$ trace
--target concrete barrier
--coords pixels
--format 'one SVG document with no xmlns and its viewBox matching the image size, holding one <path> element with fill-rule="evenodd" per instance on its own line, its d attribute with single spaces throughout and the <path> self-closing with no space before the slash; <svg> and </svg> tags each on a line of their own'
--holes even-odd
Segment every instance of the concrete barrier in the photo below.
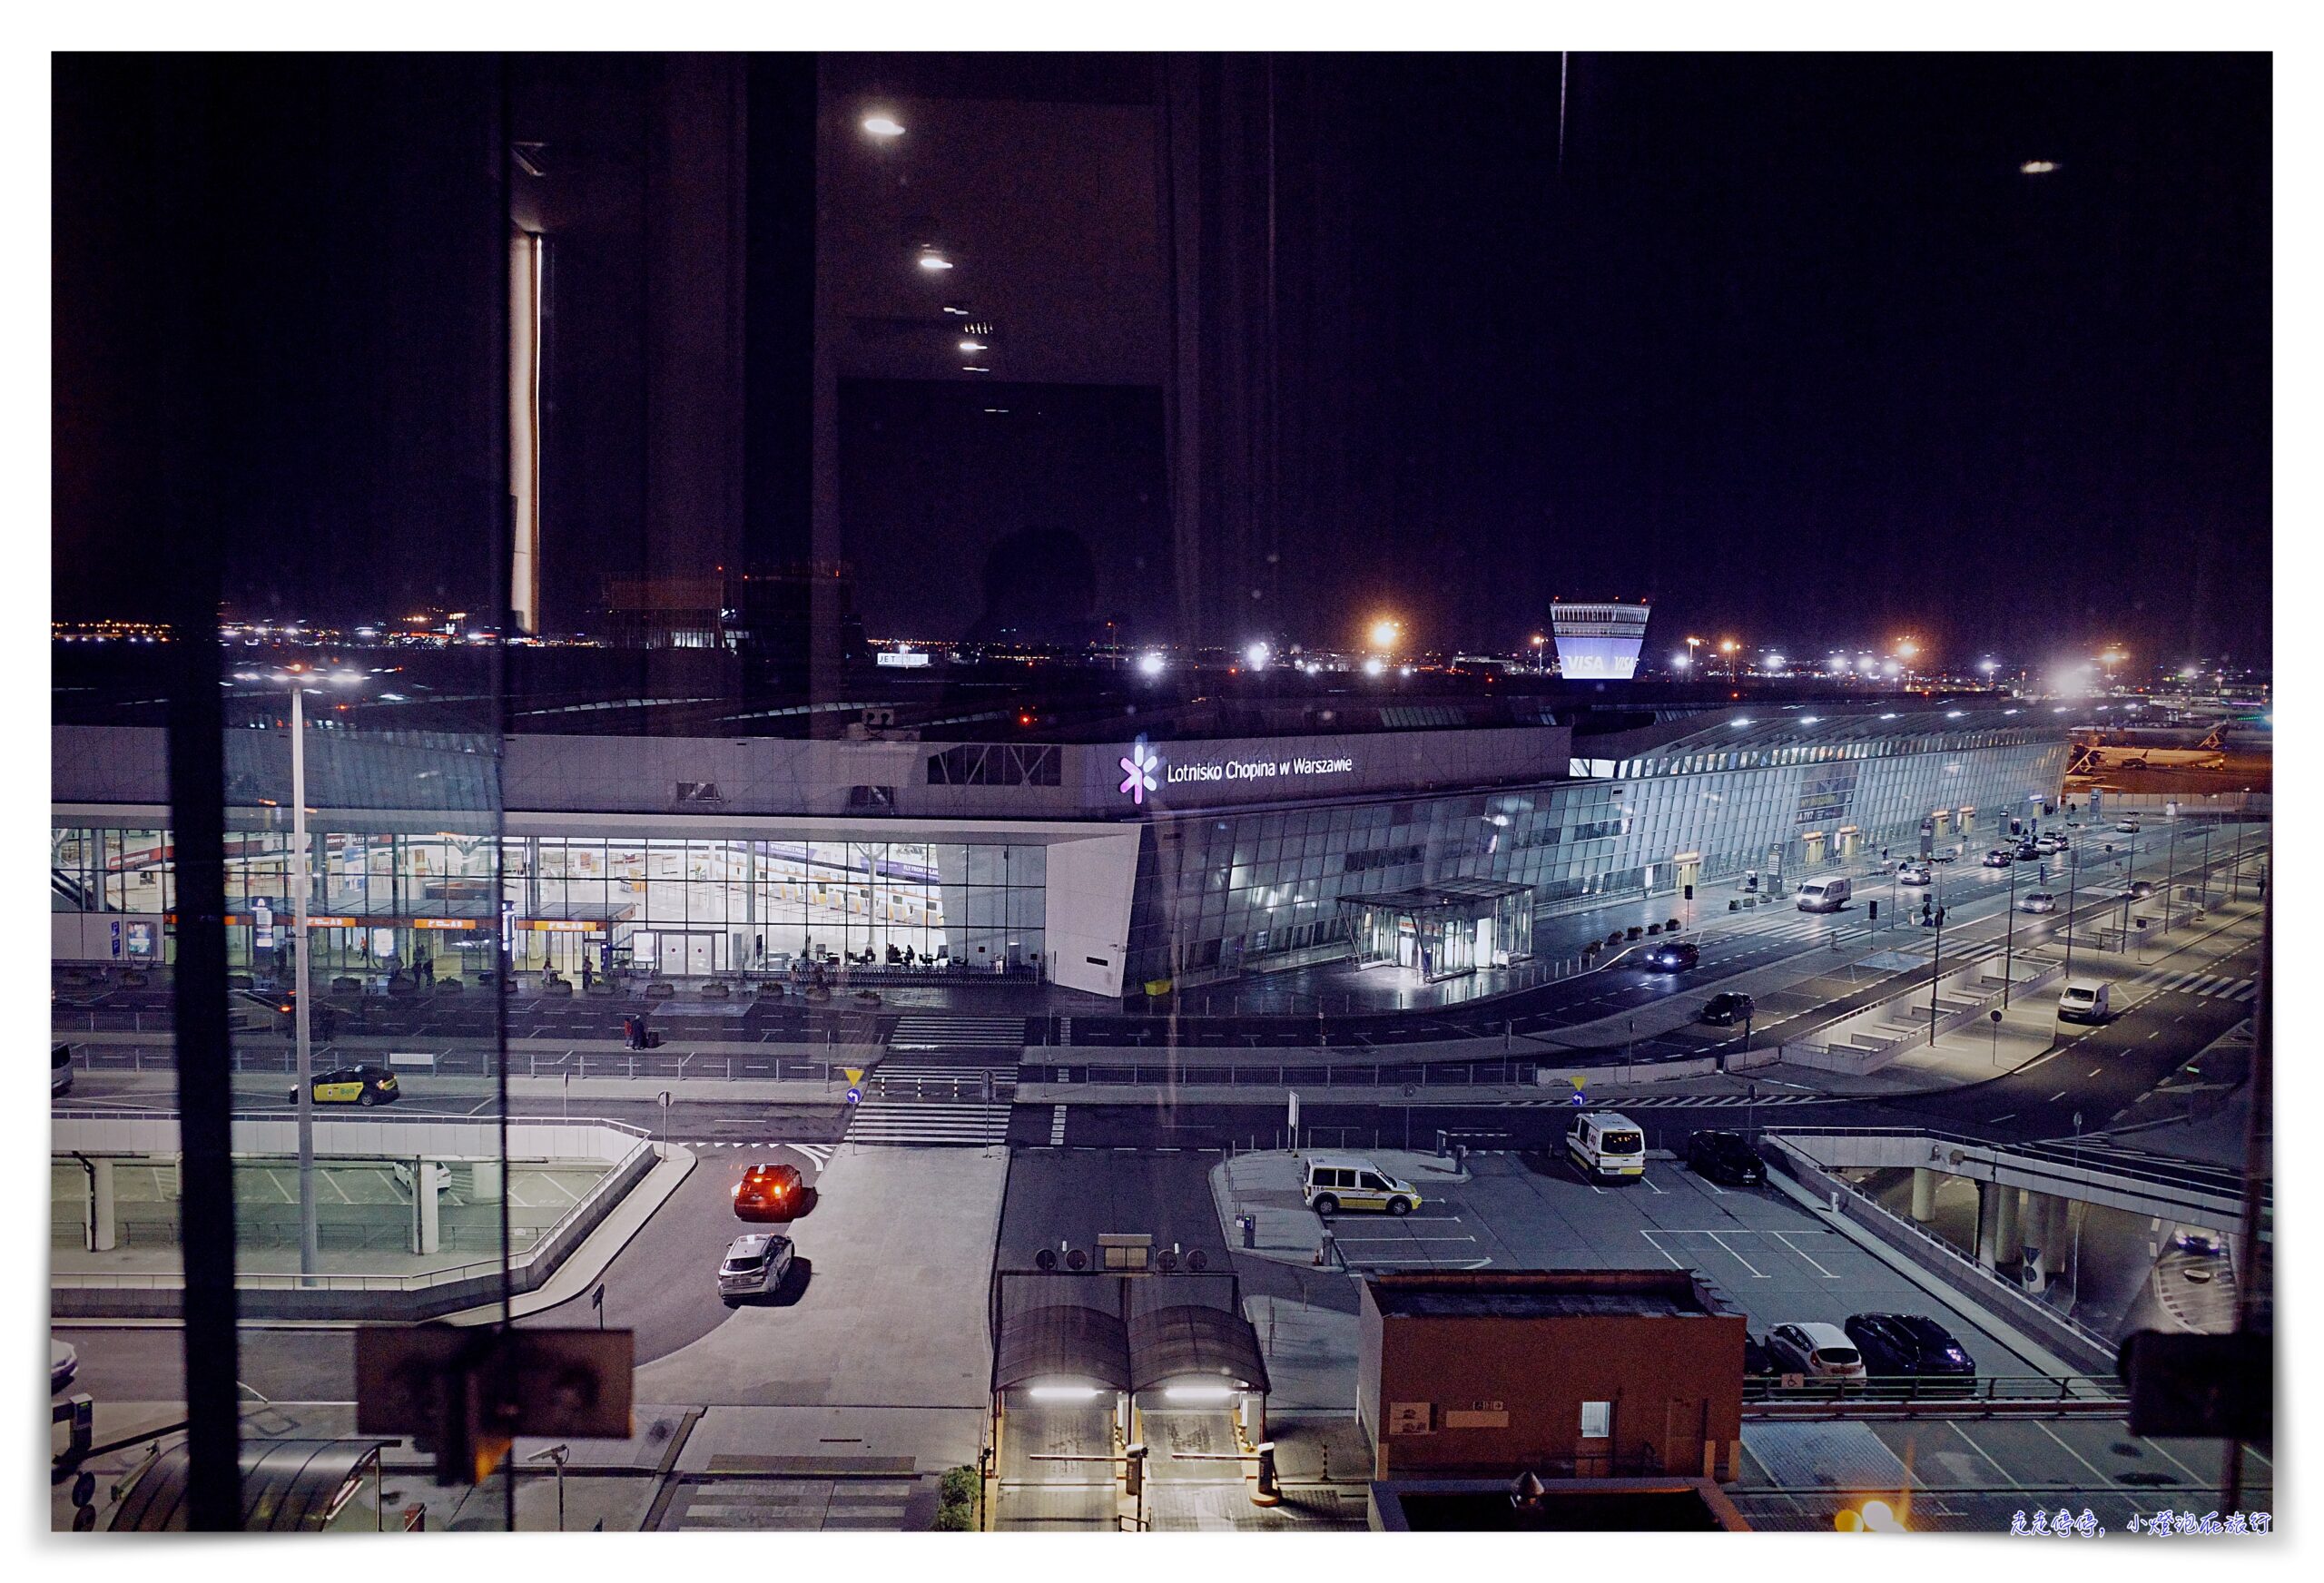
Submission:
<svg viewBox="0 0 2324 1583">
<path fill-rule="evenodd" d="M 238 1309 L 245 1318 L 420 1320 L 498 1300 L 504 1286 L 500 1261 L 490 1258 L 404 1274 L 239 1273 Z M 510 1157 L 520 1160 L 603 1160 L 609 1167 L 590 1192 L 540 1241 L 508 1262 L 507 1286 L 519 1294 L 541 1286 L 658 1161 L 658 1153 L 642 1129 L 609 1120 L 508 1119 Z M 499 1122 L 429 1116 L 314 1122 L 316 1153 L 326 1157 L 498 1161 Z M 182 1310 L 183 1276 L 177 1272 L 131 1273 L 52 1271 L 51 1308 L 58 1315 L 97 1318 L 177 1317 Z M 176 1153 L 178 1122 L 173 1116 L 58 1111 L 52 1123 L 53 1151 L 59 1155 L 167 1157 Z M 237 1155 L 289 1156 L 297 1153 L 295 1119 L 241 1116 L 232 1122 L 232 1150 Z"/>
</svg>

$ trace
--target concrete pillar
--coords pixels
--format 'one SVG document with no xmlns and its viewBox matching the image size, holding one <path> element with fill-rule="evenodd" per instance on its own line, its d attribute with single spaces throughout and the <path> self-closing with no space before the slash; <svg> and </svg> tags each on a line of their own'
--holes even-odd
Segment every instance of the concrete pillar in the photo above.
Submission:
<svg viewBox="0 0 2324 1583">
<path fill-rule="evenodd" d="M 414 1221 L 414 1253 L 420 1254 L 432 1254 L 440 1251 L 439 1205 L 436 1161 L 422 1157 L 414 1161 L 413 1172 Z"/>
<path fill-rule="evenodd" d="M 1998 1263 L 1997 1254 L 2001 1190 L 1992 1182 L 1978 1182 L 1977 1186 L 1978 1201 L 1976 1254 L 1979 1263 L 1986 1269 L 1994 1269 Z"/>
<path fill-rule="evenodd" d="M 2039 1292 L 2044 1283 L 2046 1272 L 2055 1267 L 2054 1248 L 2047 1234 L 2054 1197 L 2027 1189 L 2021 1216 L 2020 1244 L 2031 1244 L 2035 1250 L 2034 1257 L 2026 1263 L 2021 1273 L 2022 1283 L 2027 1289 Z"/>
<path fill-rule="evenodd" d="M 1913 1221 L 1926 1224 L 1934 1216 L 1939 1173 L 1925 1167 L 1915 1167 L 1913 1173 L 1910 1213 Z"/>
<path fill-rule="evenodd" d="M 2051 1273 L 2064 1269 L 2064 1251 L 2071 1238 L 2070 1223 L 2072 1201 L 2061 1195 L 2049 1195 L 2046 1199 L 2046 1212 L 2041 1237 L 2045 1266 Z"/>
<path fill-rule="evenodd" d="M 2020 1188 L 2004 1186 L 1998 1189 L 1998 1210 L 1995 1239 L 1997 1254 L 2001 1263 L 2016 1263 L 2021 1244 Z"/>
<path fill-rule="evenodd" d="M 473 1166 L 473 1195 L 478 1202 L 489 1202 L 497 1198 L 502 1191 L 503 1162 L 497 1160 L 478 1160 Z"/>
<path fill-rule="evenodd" d="M 90 1219 L 90 1245 L 94 1251 L 112 1251 L 117 1246 L 117 1222 L 113 1159 L 100 1157 L 93 1161 Z"/>
</svg>

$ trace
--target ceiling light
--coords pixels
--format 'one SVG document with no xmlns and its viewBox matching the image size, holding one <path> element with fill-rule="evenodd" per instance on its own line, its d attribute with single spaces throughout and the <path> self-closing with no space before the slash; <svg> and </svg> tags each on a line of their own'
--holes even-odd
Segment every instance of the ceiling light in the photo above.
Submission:
<svg viewBox="0 0 2324 1583">
<path fill-rule="evenodd" d="M 2046 174 L 2056 172 L 2060 167 L 2056 162 L 2040 159 L 2024 161 L 2019 167 L 2021 173 L 2030 175 Z"/>
<path fill-rule="evenodd" d="M 962 365 L 962 371 L 976 373 L 988 373 L 992 371 L 990 367 L 975 365 Z"/>
<path fill-rule="evenodd" d="M 940 255 L 932 251 L 924 251 L 919 257 L 917 261 L 920 267 L 928 270 L 948 270 L 954 267 L 950 261 Z"/>
<path fill-rule="evenodd" d="M 973 339 L 963 339 L 958 343 L 958 349 L 963 353 L 975 353 L 989 349 L 986 344 Z"/>
<path fill-rule="evenodd" d="M 865 117 L 861 123 L 863 131 L 876 137 L 891 138 L 902 135 L 906 130 L 902 125 L 885 114 L 875 113 Z"/>
</svg>

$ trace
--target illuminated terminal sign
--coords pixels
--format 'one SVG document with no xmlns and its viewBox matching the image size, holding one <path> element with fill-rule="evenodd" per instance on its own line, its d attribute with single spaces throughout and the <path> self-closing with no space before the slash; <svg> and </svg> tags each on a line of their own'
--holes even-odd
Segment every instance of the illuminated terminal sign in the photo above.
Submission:
<svg viewBox="0 0 2324 1583">
<path fill-rule="evenodd" d="M 1143 803 L 1146 793 L 1166 786 L 1235 783 L 1354 774 L 1355 762 L 1353 754 L 1322 755 L 1312 753 L 1236 754 L 1182 762 L 1167 759 L 1141 739 L 1118 762 L 1124 775 L 1118 789 L 1135 802 Z"/>
<path fill-rule="evenodd" d="M 1167 783 L 1263 780 L 1282 777 L 1353 774 L 1355 763 L 1350 754 L 1327 758 L 1303 756 L 1253 759 L 1234 758 L 1194 763 L 1174 763 L 1167 766 Z"/>
</svg>

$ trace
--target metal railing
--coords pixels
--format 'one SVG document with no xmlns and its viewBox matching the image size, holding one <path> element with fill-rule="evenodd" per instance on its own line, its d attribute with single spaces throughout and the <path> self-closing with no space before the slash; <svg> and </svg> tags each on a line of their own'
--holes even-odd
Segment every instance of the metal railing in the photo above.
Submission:
<svg viewBox="0 0 2324 1583">
<path fill-rule="evenodd" d="M 1870 1376 L 1852 1380 L 1807 1376 L 1798 1385 L 1786 1385 L 1774 1377 L 1749 1377 L 1744 1382 L 1745 1405 L 1797 1406 L 1893 1403 L 1925 1403 L 1951 1407 L 1974 1407 L 1997 1403 L 2083 1401 L 2120 1405 L 2127 1401 L 2127 1390 L 2121 1381 L 2105 1375 L 2032 1375 Z"/>
</svg>

